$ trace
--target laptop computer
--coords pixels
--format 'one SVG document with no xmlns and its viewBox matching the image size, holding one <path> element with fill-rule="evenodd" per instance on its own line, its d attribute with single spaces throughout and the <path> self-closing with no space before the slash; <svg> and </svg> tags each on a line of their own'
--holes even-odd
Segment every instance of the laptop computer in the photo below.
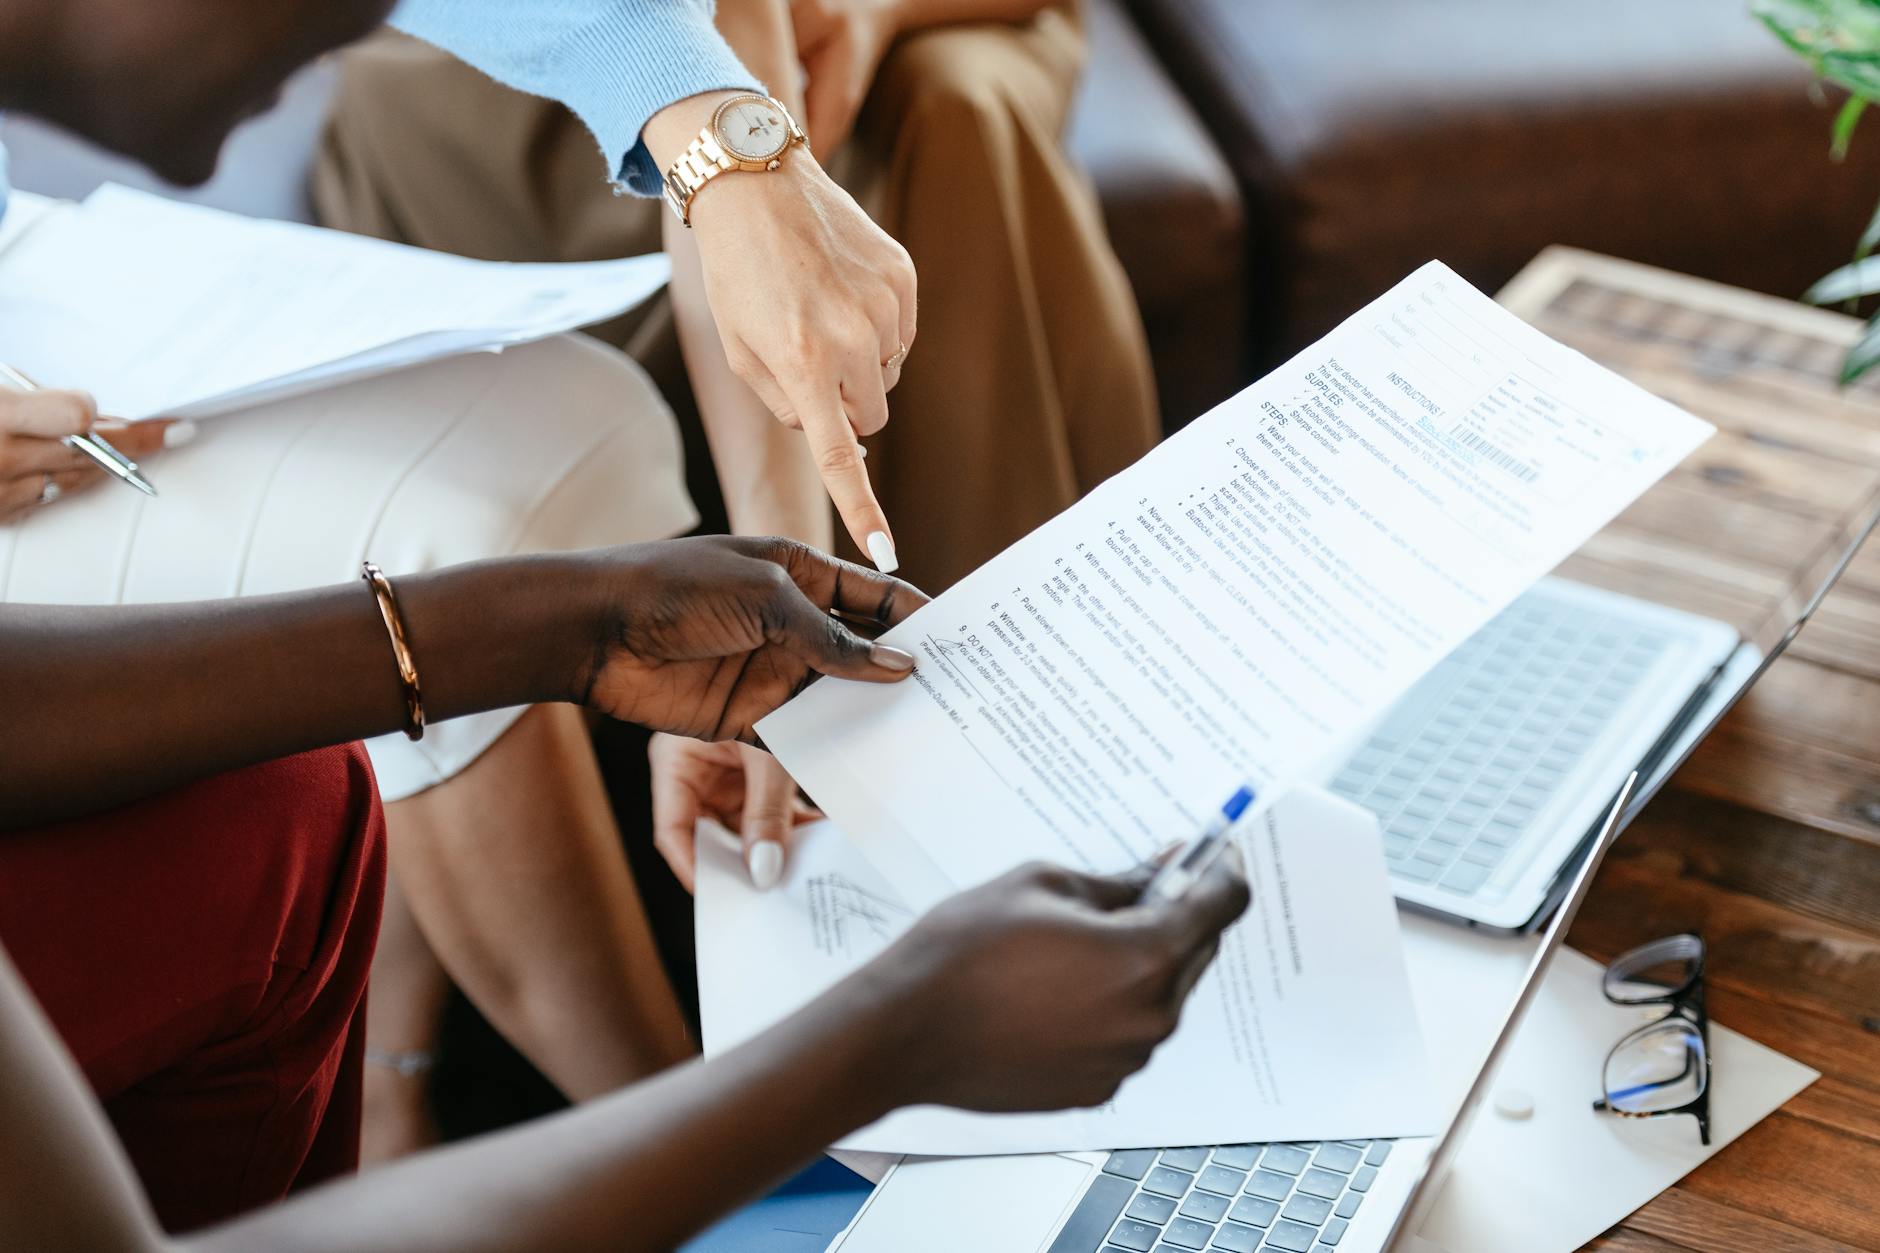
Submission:
<svg viewBox="0 0 1880 1253">
<path fill-rule="evenodd" d="M 1640 750 L 1621 790 L 1590 834 L 1566 839 L 1557 882 L 1541 895 L 1545 935 L 1466 1097 L 1439 1138 L 1213 1146 L 987 1158 L 905 1159 L 892 1167 L 841 1236 L 829 1246 L 832 1253 L 1168 1253 L 1273 1249 L 1296 1253 L 1366 1253 L 1414 1247 L 1414 1234 L 1434 1202 L 1509 1043 L 1615 836 L 1799 633 L 1880 519 L 1880 494 L 1862 506 L 1818 553 L 1765 620 L 1733 642 Z M 1580 603 L 1580 588 L 1562 592 L 1566 604 Z M 1611 607 L 1606 593 L 1589 600 L 1598 609 Z M 1557 838 L 1537 830 L 1538 842 Z"/>
<path fill-rule="evenodd" d="M 1615 780 L 1635 769 L 1648 779 L 1704 716 L 1718 693 L 1733 697 L 1731 682 L 1774 654 L 1831 587 L 1880 517 L 1880 499 L 1865 504 L 1820 550 L 1767 618 L 1744 636 L 1728 624 L 1560 578 L 1543 579 L 1451 654 L 1392 707 L 1361 744 L 1322 779 L 1328 789 L 1371 810 L 1380 820 L 1394 890 L 1401 903 L 1429 914 L 1503 932 L 1531 931 L 1557 903 Z"/>
<path fill-rule="evenodd" d="M 1599 837 L 1580 867 L 1565 907 L 1557 912 L 1469 1093 L 1441 1137 L 1416 1139 L 1231 1145 L 993 1158 L 906 1160 L 893 1167 L 830 1253 L 941 1253 L 942 1249 L 998 1253 L 1177 1253 L 1195 1250 L 1378 1253 L 1422 1210 L 1488 1090 L 1488 1077 L 1530 1003 L 1612 837 L 1637 775 L 1633 775 L 1610 803 Z"/>
</svg>

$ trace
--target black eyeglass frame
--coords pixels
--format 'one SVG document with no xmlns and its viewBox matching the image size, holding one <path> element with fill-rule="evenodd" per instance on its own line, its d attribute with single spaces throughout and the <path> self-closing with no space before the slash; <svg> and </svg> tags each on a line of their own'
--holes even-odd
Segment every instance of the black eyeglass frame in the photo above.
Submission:
<svg viewBox="0 0 1880 1253">
<path fill-rule="evenodd" d="M 1665 1014 L 1630 1031 L 1610 1049 L 1602 1066 L 1602 1087 L 1614 1057 L 1640 1037 L 1659 1029 L 1674 1018 L 1693 1026 L 1701 1042 L 1702 1085 L 1698 1094 L 1689 1102 L 1675 1108 L 1644 1111 L 1620 1109 L 1603 1097 L 1593 1102 L 1592 1109 L 1630 1118 L 1650 1118 L 1689 1114 L 1697 1120 L 1702 1145 L 1710 1146 L 1711 1052 L 1705 991 L 1706 946 L 1700 935 L 1684 933 L 1644 944 L 1619 956 L 1608 967 L 1602 980 L 1602 992 L 1611 1003 L 1628 1007 L 1666 1006 Z M 1626 981 L 1626 973 L 1642 971 L 1665 961 L 1689 961 L 1691 973 L 1679 987 L 1667 988 L 1661 996 L 1623 997 L 1614 994 L 1613 983 Z M 1687 1057 L 1687 1070 L 1665 1084 L 1681 1081 L 1690 1074 Z"/>
</svg>

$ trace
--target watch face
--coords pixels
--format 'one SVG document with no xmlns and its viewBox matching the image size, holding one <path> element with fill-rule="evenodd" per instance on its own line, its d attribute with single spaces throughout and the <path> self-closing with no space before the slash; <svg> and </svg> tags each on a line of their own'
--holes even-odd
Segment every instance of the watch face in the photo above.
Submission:
<svg viewBox="0 0 1880 1253">
<path fill-rule="evenodd" d="M 717 135 L 719 143 L 731 156 L 746 160 L 767 160 L 781 152 L 788 143 L 790 136 L 788 125 L 782 112 L 773 104 L 759 97 L 732 101 L 719 115 L 717 121 Z"/>
</svg>

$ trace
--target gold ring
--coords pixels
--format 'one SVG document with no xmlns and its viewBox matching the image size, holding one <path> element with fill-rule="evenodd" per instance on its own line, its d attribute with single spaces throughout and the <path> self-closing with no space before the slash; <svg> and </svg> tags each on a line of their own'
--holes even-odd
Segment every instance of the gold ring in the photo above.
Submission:
<svg viewBox="0 0 1880 1253">
<path fill-rule="evenodd" d="M 909 353 L 909 347 L 903 342 L 897 341 L 897 350 L 881 365 L 884 370 L 898 369 L 905 361 Z"/>
</svg>

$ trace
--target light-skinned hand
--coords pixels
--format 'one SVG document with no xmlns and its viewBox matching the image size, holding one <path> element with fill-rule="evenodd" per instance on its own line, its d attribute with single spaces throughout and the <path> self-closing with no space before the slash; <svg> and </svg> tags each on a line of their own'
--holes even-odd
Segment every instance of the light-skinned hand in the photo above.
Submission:
<svg viewBox="0 0 1880 1253">
<path fill-rule="evenodd" d="M 900 0 L 792 0 L 789 14 L 807 82 L 804 127 L 815 150 L 827 157 L 847 139 L 889 46 L 900 31 L 903 10 Z"/>
<path fill-rule="evenodd" d="M 95 431 L 133 461 L 139 461 L 169 446 L 175 446 L 194 433 L 193 425 L 159 421 L 130 424 L 99 418 L 93 397 L 82 391 L 58 389 L 19 391 L 0 384 L 0 524 L 15 523 L 34 510 L 104 482 L 110 476 L 85 454 L 60 442 L 66 437 Z"/>
<path fill-rule="evenodd" d="M 859 438 L 880 431 L 888 420 L 887 392 L 899 381 L 901 363 L 915 342 L 917 281 L 910 257 L 824 171 L 811 152 L 797 145 L 785 152 L 778 169 L 764 173 L 728 172 L 706 183 L 692 202 L 691 221 L 700 254 L 706 295 L 729 365 L 782 423 L 804 433 L 823 482 L 850 537 L 887 573 L 898 566 L 891 527 L 870 486 Z M 669 105 L 649 122 L 642 135 L 662 168 L 681 152 L 728 93 L 712 93 Z"/>
<path fill-rule="evenodd" d="M 695 891 L 696 861 L 696 824 L 700 818 L 712 818 L 740 836 L 744 859 L 755 886 L 764 891 L 779 881 L 788 852 L 788 838 L 795 825 L 821 816 L 800 795 L 795 782 L 776 759 L 755 746 L 732 743 L 710 743 L 659 734 L 649 744 L 655 845 L 686 890 Z"/>
</svg>

